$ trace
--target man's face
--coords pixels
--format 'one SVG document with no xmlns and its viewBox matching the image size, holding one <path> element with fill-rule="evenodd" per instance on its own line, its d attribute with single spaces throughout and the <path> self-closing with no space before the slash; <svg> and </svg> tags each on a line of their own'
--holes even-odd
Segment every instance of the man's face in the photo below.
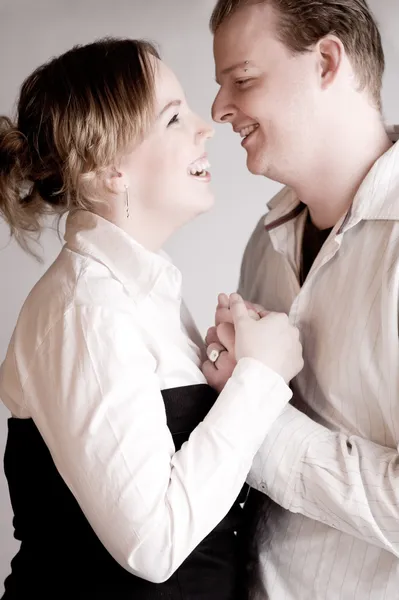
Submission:
<svg viewBox="0 0 399 600">
<path fill-rule="evenodd" d="M 321 100 L 320 71 L 317 54 L 312 51 L 300 54 L 292 54 L 276 37 L 276 15 L 268 4 L 258 4 L 240 9 L 217 29 L 214 41 L 214 53 L 217 79 L 220 89 L 214 102 L 212 112 L 214 120 L 221 123 L 231 123 L 232 127 L 242 138 L 242 144 L 247 153 L 247 167 L 252 173 L 262 175 L 283 183 L 292 180 L 314 157 L 321 133 L 317 127 L 319 108 Z"/>
</svg>

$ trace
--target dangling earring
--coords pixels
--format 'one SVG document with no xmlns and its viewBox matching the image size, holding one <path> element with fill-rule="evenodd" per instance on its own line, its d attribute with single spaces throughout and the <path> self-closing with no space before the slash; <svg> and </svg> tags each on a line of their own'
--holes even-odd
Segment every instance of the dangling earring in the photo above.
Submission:
<svg viewBox="0 0 399 600">
<path fill-rule="evenodd" d="M 126 191 L 125 201 L 126 215 L 129 220 L 130 215 L 129 210 L 129 188 L 126 184 L 125 187 L 125 193 Z"/>
</svg>

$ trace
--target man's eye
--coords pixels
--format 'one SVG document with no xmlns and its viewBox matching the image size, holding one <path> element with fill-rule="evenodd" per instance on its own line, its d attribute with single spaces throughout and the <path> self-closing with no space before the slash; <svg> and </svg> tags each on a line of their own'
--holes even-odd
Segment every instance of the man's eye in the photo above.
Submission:
<svg viewBox="0 0 399 600">
<path fill-rule="evenodd" d="M 246 86 L 244 85 L 248 83 L 253 79 L 249 78 L 246 78 L 248 79 L 240 79 L 236 80 L 235 84 L 239 87 L 241 87 Z"/>
</svg>

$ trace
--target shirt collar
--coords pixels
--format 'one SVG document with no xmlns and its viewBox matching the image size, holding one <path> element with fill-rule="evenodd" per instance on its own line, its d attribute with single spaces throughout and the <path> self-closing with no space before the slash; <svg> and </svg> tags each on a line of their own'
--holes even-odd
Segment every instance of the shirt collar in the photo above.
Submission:
<svg viewBox="0 0 399 600">
<path fill-rule="evenodd" d="M 168 290 L 173 295 L 180 297 L 181 287 L 181 274 L 164 252 L 156 253 L 150 251 L 145 248 L 120 228 L 109 221 L 91 212 L 82 210 L 76 210 L 69 214 L 66 222 L 65 239 L 66 247 L 82 255 L 87 256 L 107 267 L 110 271 L 136 299 L 144 298 L 157 286 L 163 282 L 163 294 Z"/>
<path fill-rule="evenodd" d="M 355 197 L 352 207 L 350 220 L 399 220 L 399 144 L 395 143 L 373 166 L 361 185 Z"/>
<path fill-rule="evenodd" d="M 266 215 L 264 223 L 266 230 L 270 231 L 282 225 L 296 217 L 306 206 L 300 201 L 292 189 L 288 187 L 284 187 L 268 204 L 269 211 Z"/>
<path fill-rule="evenodd" d="M 389 126 L 387 131 L 394 144 L 388 151 L 377 160 L 363 181 L 346 216 L 342 218 L 340 230 L 349 228 L 361 220 L 399 220 L 399 146 L 396 142 L 399 138 L 399 126 Z M 268 203 L 269 211 L 265 218 L 265 229 L 271 230 L 287 222 L 297 216 L 305 208 L 291 188 L 285 187 Z"/>
</svg>

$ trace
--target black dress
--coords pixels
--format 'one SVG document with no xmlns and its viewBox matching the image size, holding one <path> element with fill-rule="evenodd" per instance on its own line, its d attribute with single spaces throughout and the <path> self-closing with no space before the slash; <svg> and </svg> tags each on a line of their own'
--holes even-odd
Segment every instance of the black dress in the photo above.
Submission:
<svg viewBox="0 0 399 600">
<path fill-rule="evenodd" d="M 197 547 L 168 581 L 160 584 L 151 583 L 129 573 L 116 562 L 101 543 L 87 521 L 74 497 L 57 471 L 47 447 L 33 421 L 10 418 L 8 422 L 8 435 L 4 463 L 14 515 L 15 538 L 21 541 L 20 550 L 12 561 L 12 574 L 6 579 L 3 600 L 57 599 L 130 600 L 239 600 L 238 588 L 241 577 L 236 533 L 240 525 L 242 512 L 240 504 L 244 499 L 245 487 L 225 518 Z M 188 438 L 191 432 L 204 418 L 216 399 L 216 393 L 209 386 L 202 384 L 162 391 L 168 423 L 177 451 Z"/>
</svg>

